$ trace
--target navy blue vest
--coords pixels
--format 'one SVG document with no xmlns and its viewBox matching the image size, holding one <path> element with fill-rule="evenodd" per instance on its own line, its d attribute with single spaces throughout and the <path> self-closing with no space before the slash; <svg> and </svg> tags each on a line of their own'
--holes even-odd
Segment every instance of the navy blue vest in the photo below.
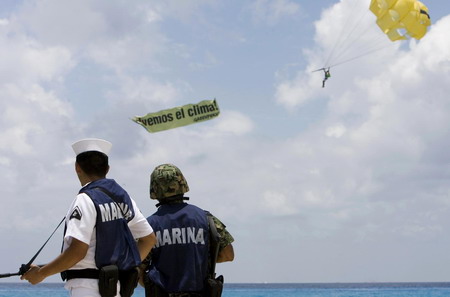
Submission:
<svg viewBox="0 0 450 297">
<path fill-rule="evenodd" d="M 79 193 L 86 193 L 92 200 L 95 206 L 97 212 L 96 229 L 96 250 L 95 257 L 96 265 L 99 269 L 104 266 L 114 264 L 118 266 L 119 270 L 127 270 L 140 264 L 140 255 L 135 241 L 127 223 L 134 218 L 134 211 L 130 197 L 124 189 L 113 180 L 104 178 L 90 183 L 81 189 Z"/>
<path fill-rule="evenodd" d="M 155 233 L 157 238 L 157 243 L 155 247 L 152 251 L 152 259 L 148 275 L 149 279 L 169 293 L 178 292 L 195 292 L 202 291 L 207 276 L 208 258 L 209 234 L 208 221 L 205 211 L 195 206 L 184 203 L 178 203 L 174 204 L 168 204 L 160 206 L 157 212 L 147 218 Z"/>
</svg>

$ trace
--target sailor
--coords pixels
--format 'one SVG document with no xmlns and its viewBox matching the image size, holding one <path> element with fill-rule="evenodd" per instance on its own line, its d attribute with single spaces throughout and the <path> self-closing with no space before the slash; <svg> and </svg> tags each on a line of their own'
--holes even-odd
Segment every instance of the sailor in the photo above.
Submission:
<svg viewBox="0 0 450 297">
<path fill-rule="evenodd" d="M 91 138 L 81 140 L 73 144 L 72 147 L 76 155 L 75 170 L 82 187 L 69 209 L 65 222 L 65 229 L 62 253 L 51 262 L 41 267 L 32 265 L 29 271 L 20 278 L 36 284 L 53 274 L 62 273 L 63 279 L 68 279 L 64 287 L 70 291 L 70 296 L 77 297 L 85 296 L 94 297 L 105 296 L 105 288 L 99 287 L 103 274 L 118 276 L 117 270 L 123 275 L 137 275 L 133 273 L 157 241 L 152 229 L 134 201 L 121 186 L 112 179 L 105 178 L 109 170 L 108 155 L 112 146 L 110 142 L 100 139 Z M 131 294 L 135 286 L 122 278 L 120 282 L 114 283 L 111 287 L 113 294 L 108 296 L 120 296 L 124 297 Z"/>
<path fill-rule="evenodd" d="M 232 244 L 234 240 L 222 222 L 208 212 L 194 205 L 184 202 L 189 197 L 184 197 L 184 193 L 190 191 L 187 182 L 179 168 L 171 164 L 163 164 L 158 166 L 153 170 L 150 180 L 150 198 L 158 200 L 157 211 L 147 218 L 157 237 L 157 243 L 149 255 L 150 264 L 145 269 L 145 274 L 140 284 L 145 286 L 147 296 L 157 297 L 166 296 L 203 296 L 204 286 L 208 275 L 209 247 L 211 240 L 209 233 L 208 216 L 212 217 L 215 227 L 220 235 L 219 248 L 217 263 L 234 260 L 234 252 Z"/>
</svg>

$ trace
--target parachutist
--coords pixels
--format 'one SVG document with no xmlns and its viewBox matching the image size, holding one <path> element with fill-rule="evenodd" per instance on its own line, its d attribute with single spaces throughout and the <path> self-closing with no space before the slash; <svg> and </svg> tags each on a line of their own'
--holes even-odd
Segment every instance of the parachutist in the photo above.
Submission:
<svg viewBox="0 0 450 297">
<path fill-rule="evenodd" d="M 324 69 L 326 68 L 322 68 L 322 69 L 324 72 L 324 77 L 322 86 L 323 88 L 325 87 L 325 83 L 327 79 L 331 77 L 330 70 L 330 68 Z"/>
</svg>

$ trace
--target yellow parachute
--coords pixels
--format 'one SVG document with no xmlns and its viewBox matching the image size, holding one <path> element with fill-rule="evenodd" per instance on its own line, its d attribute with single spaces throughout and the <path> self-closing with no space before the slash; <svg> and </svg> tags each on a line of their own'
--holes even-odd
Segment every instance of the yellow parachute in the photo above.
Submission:
<svg viewBox="0 0 450 297">
<path fill-rule="evenodd" d="M 419 1 L 415 0 L 371 0 L 370 10 L 376 15 L 377 19 L 376 23 L 381 29 L 392 41 L 408 39 L 410 38 L 421 39 L 426 33 L 428 28 L 431 24 L 430 18 L 427 7 Z"/>
<path fill-rule="evenodd" d="M 323 88 L 330 75 L 330 69 L 342 64 L 347 63 L 375 52 L 392 45 L 393 44 L 385 39 L 386 34 L 391 41 L 406 40 L 411 38 L 420 39 L 425 36 L 431 24 L 428 8 L 421 2 L 417 0 L 349 0 L 345 1 L 341 0 L 341 3 L 345 2 L 353 10 L 348 12 L 351 17 L 346 19 L 340 33 L 336 35 L 335 41 L 322 67 L 311 72 L 323 71 L 324 75 L 322 83 Z M 366 18 L 366 13 L 370 10 L 376 17 L 376 23 L 383 33 L 377 32 L 372 35 L 372 30 L 378 31 L 373 21 L 373 16 Z M 368 2 L 370 2 L 370 6 L 368 10 Z"/>
</svg>

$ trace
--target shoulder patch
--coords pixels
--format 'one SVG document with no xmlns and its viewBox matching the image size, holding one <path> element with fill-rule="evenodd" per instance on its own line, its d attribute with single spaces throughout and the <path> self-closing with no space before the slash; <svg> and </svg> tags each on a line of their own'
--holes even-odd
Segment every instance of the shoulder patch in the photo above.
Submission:
<svg viewBox="0 0 450 297">
<path fill-rule="evenodd" d="M 74 218 L 80 220 L 81 220 L 82 216 L 82 214 L 79 208 L 77 207 L 79 206 L 76 206 L 69 218 L 69 220 L 70 220 Z"/>
</svg>

